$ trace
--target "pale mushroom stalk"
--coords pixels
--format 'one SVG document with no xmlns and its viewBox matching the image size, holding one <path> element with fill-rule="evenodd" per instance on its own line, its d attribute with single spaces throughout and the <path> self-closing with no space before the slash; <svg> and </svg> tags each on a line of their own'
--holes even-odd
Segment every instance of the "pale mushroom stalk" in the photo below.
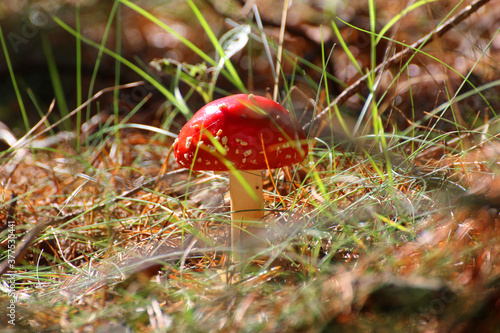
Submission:
<svg viewBox="0 0 500 333">
<path fill-rule="evenodd" d="M 231 247 L 238 250 L 233 252 L 233 260 L 237 261 L 242 257 L 237 253 L 244 233 L 255 234 L 262 228 L 259 222 L 264 215 L 263 187 L 262 172 L 261 170 L 240 171 L 239 173 L 252 190 L 254 195 L 244 188 L 233 172 L 229 172 L 230 195 L 231 207 Z"/>
</svg>

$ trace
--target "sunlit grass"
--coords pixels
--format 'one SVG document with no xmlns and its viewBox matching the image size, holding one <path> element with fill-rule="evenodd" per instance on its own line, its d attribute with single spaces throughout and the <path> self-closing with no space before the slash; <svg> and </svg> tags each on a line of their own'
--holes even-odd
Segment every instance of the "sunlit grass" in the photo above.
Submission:
<svg viewBox="0 0 500 333">
<path fill-rule="evenodd" d="M 293 104 L 297 93 L 306 96 L 314 114 L 329 109 L 321 125 L 341 124 L 326 134 L 309 127 L 310 154 L 302 164 L 281 170 L 265 171 L 266 231 L 260 236 L 266 245 L 236 269 L 230 265 L 231 249 L 228 240 L 230 221 L 226 175 L 190 171 L 179 168 L 168 152 L 178 131 L 177 116 L 191 117 L 190 96 L 198 95 L 206 102 L 227 91 L 217 86 L 220 73 L 238 92 L 252 92 L 242 81 L 230 54 L 231 33 L 243 33 L 250 40 L 231 55 L 259 47 L 273 69 L 278 45 L 250 20 L 219 38 L 195 2 L 187 1 L 195 23 L 200 25 L 214 49 L 205 52 L 145 9 L 127 0 L 114 1 L 100 44 L 83 35 L 79 19 L 73 28 L 60 17 L 53 20 L 77 41 L 77 74 L 82 65 L 80 44 L 85 43 L 98 50 L 87 99 L 91 101 L 103 55 L 114 58 L 115 87 L 105 91 L 113 95 L 112 114 L 80 143 L 80 126 L 89 119 L 90 104 L 84 105 L 82 85 L 77 88 L 80 109 L 63 111 L 63 121 L 76 117 L 76 148 L 64 145 L 31 149 L 35 162 L 27 157 L 17 162 L 16 167 L 32 177 L 23 184 L 10 184 L 17 190 L 28 187 L 14 199 L 3 178 L 1 212 L 5 217 L 16 199 L 17 234 L 20 238 L 39 222 L 56 221 L 39 233 L 16 270 L 19 294 L 20 324 L 25 328 L 78 330 L 87 327 L 127 327 L 136 331 L 323 331 L 353 327 L 362 329 L 374 322 L 379 327 L 404 328 L 409 316 L 399 315 L 392 319 L 377 310 L 363 310 L 363 302 L 376 288 L 367 285 L 396 277 L 407 278 L 416 272 L 423 277 L 450 279 L 475 260 L 477 248 L 487 245 L 479 234 L 469 234 L 470 248 L 456 245 L 464 240 L 454 232 L 463 228 L 461 217 L 466 216 L 456 205 L 456 199 L 465 193 L 476 177 L 497 172 L 496 161 L 478 167 L 467 158 L 478 146 L 496 141 L 497 118 L 486 119 L 484 124 L 467 129 L 457 118 L 444 117 L 446 111 L 470 97 L 477 97 L 492 109 L 484 93 L 499 86 L 498 80 L 476 86 L 464 93 L 447 91 L 446 100 L 418 120 L 413 109 L 407 127 L 402 129 L 386 112 L 385 98 L 394 98 L 389 89 L 411 76 L 407 70 L 411 59 L 392 72 L 391 80 L 381 92 L 381 76 L 376 74 L 376 46 L 383 40 L 407 47 L 386 34 L 404 15 L 429 3 L 422 0 L 404 9 L 377 32 L 378 17 L 374 0 L 368 2 L 370 31 L 352 27 L 369 35 L 369 65 L 364 69 L 342 34 L 339 19 L 330 24 L 339 43 L 329 50 L 321 34 L 321 61 L 319 65 L 283 49 L 282 68 L 269 73 L 272 83 L 280 73 L 278 101 L 288 106 L 297 117 L 311 117 Z M 174 76 L 167 88 L 144 66 L 124 58 L 120 47 L 123 36 L 117 27 L 113 51 L 106 46 L 113 24 L 119 28 L 123 5 L 170 33 L 202 59 L 200 63 L 189 64 L 167 59 L 154 60 L 155 68 Z M 122 119 L 117 116 L 121 72 L 131 70 L 165 96 L 172 110 L 163 119 L 163 128 L 129 122 L 144 108 L 150 96 L 143 98 Z M 367 95 L 357 97 L 361 109 L 354 120 L 346 106 L 332 105 L 331 84 L 347 85 L 327 70 L 337 52 L 342 52 L 361 77 L 368 72 Z M 45 47 L 57 101 L 64 104 L 62 85 L 49 43 Z M 436 118 L 453 126 L 453 131 L 440 132 L 435 124 L 427 127 L 428 120 Z M 415 52 L 457 73 L 447 62 L 420 49 Z M 13 162 L 5 156 L 23 151 L 23 147 L 4 152 L 3 166 Z M 419 158 L 433 149 L 441 151 L 436 158 Z M 416 102 L 412 82 L 409 87 L 412 108 Z M 464 84 L 469 83 L 473 68 L 466 75 L 460 74 Z M 484 224 L 485 236 L 499 237 Z M 298 81 L 304 82 L 309 92 L 299 91 Z M 180 87 L 183 83 L 190 87 L 183 97 Z M 2 230 L 0 237 L 6 238 L 9 230 Z M 34 96 L 31 101 L 43 113 Z M 11 72 L 11 80 L 16 87 L 15 73 Z M 311 72 L 321 79 L 312 80 Z M 18 93 L 19 105 L 25 104 Z M 484 49 L 477 62 L 487 53 Z"/>
</svg>

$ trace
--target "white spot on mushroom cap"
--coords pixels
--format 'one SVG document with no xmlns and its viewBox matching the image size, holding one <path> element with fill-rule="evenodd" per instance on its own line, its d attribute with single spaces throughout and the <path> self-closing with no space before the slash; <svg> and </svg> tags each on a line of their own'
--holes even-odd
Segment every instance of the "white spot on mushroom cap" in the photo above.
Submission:
<svg viewBox="0 0 500 333">
<path fill-rule="evenodd" d="M 244 150 L 243 154 L 245 157 L 250 156 L 252 154 L 252 150 L 250 149 L 245 151 Z"/>
<path fill-rule="evenodd" d="M 227 136 L 223 136 L 225 137 L 222 137 L 221 142 L 223 145 L 226 145 L 228 141 L 228 140 Z"/>
<path fill-rule="evenodd" d="M 247 146 L 248 144 L 249 143 L 242 140 L 237 138 L 237 139 L 234 140 L 242 146 Z"/>
<path fill-rule="evenodd" d="M 216 135 L 220 137 L 222 134 L 222 129 L 219 129 L 216 134 Z"/>
<path fill-rule="evenodd" d="M 185 147 L 188 148 L 190 147 L 192 141 L 192 137 L 186 137 L 186 140 Z"/>
</svg>

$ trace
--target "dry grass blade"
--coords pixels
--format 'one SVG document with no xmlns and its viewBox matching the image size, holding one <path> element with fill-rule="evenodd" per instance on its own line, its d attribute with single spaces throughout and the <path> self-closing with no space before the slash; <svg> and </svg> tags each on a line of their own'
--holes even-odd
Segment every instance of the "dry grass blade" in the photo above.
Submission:
<svg viewBox="0 0 500 333">
<path fill-rule="evenodd" d="M 12 255 L 6 260 L 0 264 L 0 277 L 6 273 L 11 268 L 12 260 L 13 260 L 18 264 L 35 239 L 49 226 L 57 226 L 72 220 L 81 215 L 90 213 L 102 209 L 110 204 L 114 204 L 123 199 L 129 198 L 141 190 L 148 188 L 153 188 L 160 182 L 164 181 L 180 171 L 174 171 L 165 174 L 159 177 L 155 177 L 129 190 L 122 193 L 118 196 L 112 199 L 97 204 L 90 209 L 79 211 L 60 217 L 46 218 L 39 222 L 24 236 Z M 184 172 L 181 169 L 180 172 Z"/>
<path fill-rule="evenodd" d="M 274 74 L 275 79 L 273 93 L 273 101 L 277 101 L 279 86 L 279 79 L 281 75 L 282 61 L 283 47 L 285 31 L 286 24 L 289 7 L 290 7 L 289 0 L 285 0 L 283 4 L 283 8 L 282 15 L 280 31 L 279 40 L 276 63 L 275 76 Z"/>
</svg>

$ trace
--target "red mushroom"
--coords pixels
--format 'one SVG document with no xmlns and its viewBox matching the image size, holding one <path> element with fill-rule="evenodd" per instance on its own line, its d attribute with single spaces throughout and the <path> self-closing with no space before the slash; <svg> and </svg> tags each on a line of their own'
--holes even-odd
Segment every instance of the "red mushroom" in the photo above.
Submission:
<svg viewBox="0 0 500 333">
<path fill-rule="evenodd" d="M 301 162 L 306 156 L 308 149 L 305 135 L 298 123 L 285 108 L 272 100 L 259 96 L 238 94 L 213 101 L 200 109 L 185 125 L 179 133 L 174 152 L 176 160 L 181 166 L 195 170 L 229 171 L 231 206 L 232 215 L 231 242 L 233 249 L 239 242 L 243 228 L 248 228 L 252 221 L 257 221 L 263 217 L 264 213 L 261 170 L 279 168 Z"/>
</svg>

